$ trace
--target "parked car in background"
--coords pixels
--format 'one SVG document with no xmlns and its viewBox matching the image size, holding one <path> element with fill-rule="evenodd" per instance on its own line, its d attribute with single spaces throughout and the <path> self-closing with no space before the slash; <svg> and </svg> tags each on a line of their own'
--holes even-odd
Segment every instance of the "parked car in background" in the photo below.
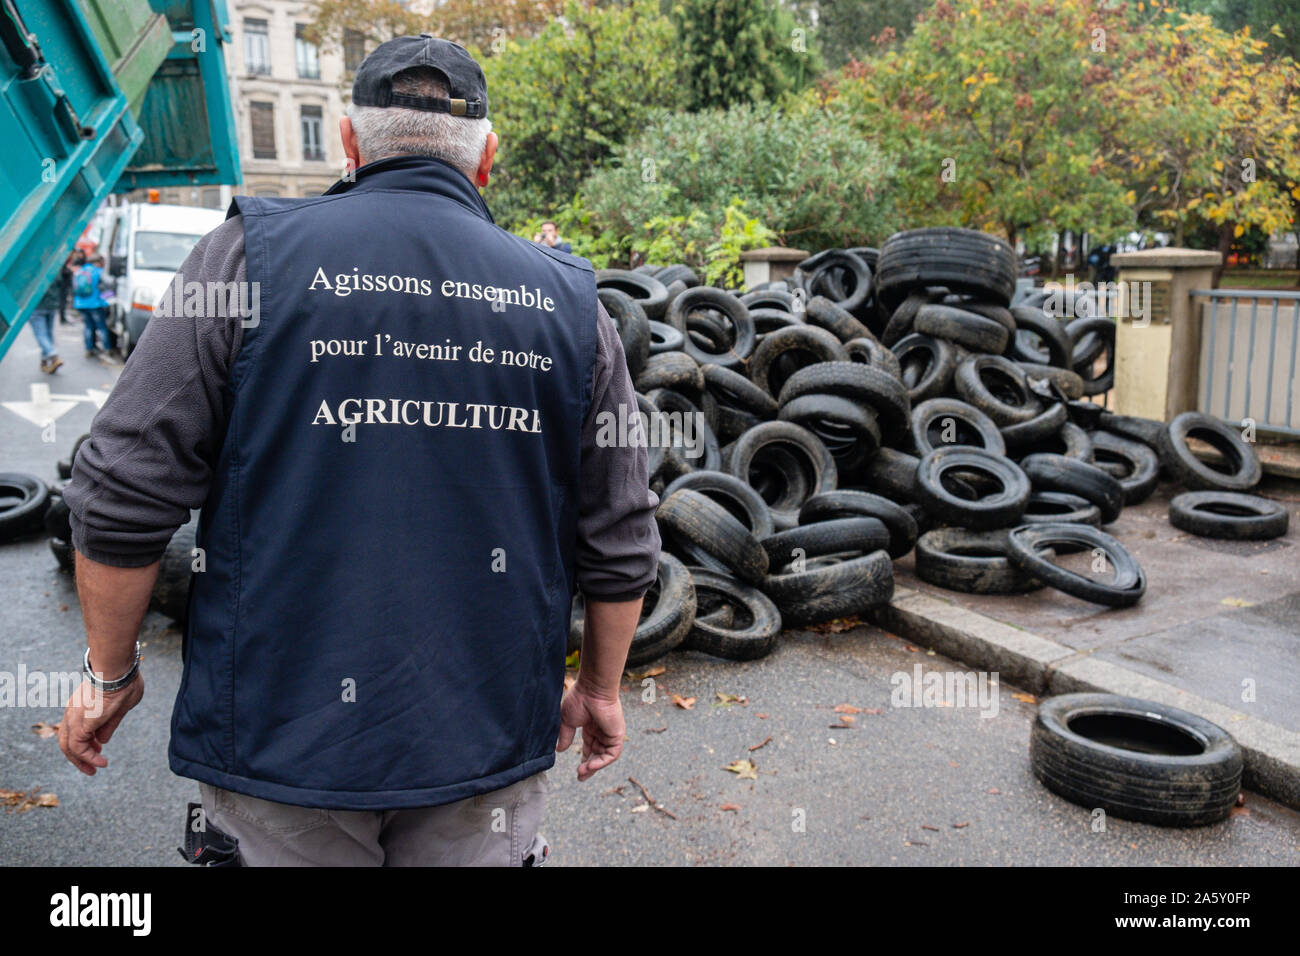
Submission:
<svg viewBox="0 0 1300 956">
<path fill-rule="evenodd" d="M 114 208 L 107 230 L 107 245 L 103 249 L 114 284 L 115 296 L 110 309 L 109 323 L 124 357 L 130 354 L 175 274 L 200 238 L 224 221 L 224 212 L 204 208 L 153 203 L 130 203 Z"/>
</svg>

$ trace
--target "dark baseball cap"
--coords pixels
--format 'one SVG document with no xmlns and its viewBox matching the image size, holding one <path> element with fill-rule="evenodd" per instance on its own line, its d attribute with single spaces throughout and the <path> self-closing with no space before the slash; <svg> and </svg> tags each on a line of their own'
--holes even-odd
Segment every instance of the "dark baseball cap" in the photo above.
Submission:
<svg viewBox="0 0 1300 956">
<path fill-rule="evenodd" d="M 365 58 L 356 73 L 352 95 L 353 102 L 361 106 L 396 107 L 447 113 L 468 118 L 486 118 L 488 110 L 486 82 L 482 69 L 465 48 L 456 43 L 427 33 L 416 36 L 403 36 L 382 43 Z M 397 73 L 415 67 L 430 67 L 443 75 L 449 92 L 449 98 L 415 96 L 392 93 L 392 79 Z"/>
</svg>

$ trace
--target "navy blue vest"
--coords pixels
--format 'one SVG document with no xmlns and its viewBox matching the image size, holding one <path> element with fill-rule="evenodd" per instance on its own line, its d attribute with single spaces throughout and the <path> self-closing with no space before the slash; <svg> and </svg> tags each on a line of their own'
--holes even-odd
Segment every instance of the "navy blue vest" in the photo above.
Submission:
<svg viewBox="0 0 1300 956">
<path fill-rule="evenodd" d="M 229 379 L 230 418 L 198 529 L 207 569 L 194 575 L 182 681 L 173 714 L 170 766 L 178 774 L 263 799 L 329 809 L 390 809 L 443 804 L 505 786 L 553 765 L 571 594 L 579 494 L 581 429 L 591 398 L 597 301 L 591 264 L 501 231 L 467 178 L 438 159 L 405 157 L 370 163 L 317 199 L 241 198 L 248 280 L 259 284 L 260 315 L 246 330 Z"/>
</svg>

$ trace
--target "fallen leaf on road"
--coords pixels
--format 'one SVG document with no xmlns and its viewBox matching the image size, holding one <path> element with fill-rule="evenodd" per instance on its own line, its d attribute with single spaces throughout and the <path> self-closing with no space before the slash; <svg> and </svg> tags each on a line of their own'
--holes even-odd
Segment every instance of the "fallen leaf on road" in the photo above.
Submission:
<svg viewBox="0 0 1300 956">
<path fill-rule="evenodd" d="M 15 812 L 22 813 L 34 807 L 59 807 L 58 797 L 52 793 L 38 793 L 38 789 L 34 789 L 29 792 L 0 789 L 0 804 L 8 806 L 8 812 Z"/>
<path fill-rule="evenodd" d="M 908 644 L 904 645 L 906 651 L 913 652 L 918 652 L 919 648 L 915 646 Z"/>
<path fill-rule="evenodd" d="M 60 724 L 49 725 L 45 722 L 41 722 L 32 725 L 32 729 L 39 737 L 43 739 L 56 736 L 59 730 Z"/>
<path fill-rule="evenodd" d="M 719 810 L 725 812 L 734 812 L 742 809 L 740 805 L 729 803 L 720 806 Z"/>
<path fill-rule="evenodd" d="M 997 788 L 990 788 L 987 793 L 995 795 L 1001 794 L 1001 791 Z"/>
<path fill-rule="evenodd" d="M 645 733 L 660 733 L 665 732 L 668 728 L 666 724 L 665 726 L 657 728 L 648 728 L 643 731 Z"/>
<path fill-rule="evenodd" d="M 750 760 L 747 759 L 743 760 L 737 760 L 721 768 L 737 775 L 738 779 L 757 779 L 757 766 Z"/>
<path fill-rule="evenodd" d="M 1037 699 L 1035 695 L 1021 692 L 1014 692 L 1010 695 L 1015 699 L 1025 703 L 1037 703 Z"/>
<path fill-rule="evenodd" d="M 928 847 L 929 845 L 928 843 L 917 841 L 904 841 L 904 845 L 909 847 L 913 846 Z"/>
<path fill-rule="evenodd" d="M 638 682 L 644 679 L 658 676 L 666 672 L 666 667 L 659 665 L 640 672 L 627 671 L 626 675 L 629 681 Z"/>
<path fill-rule="evenodd" d="M 750 752 L 760 749 L 770 743 L 773 738 L 770 735 L 759 743 L 748 748 Z"/>
<path fill-rule="evenodd" d="M 961 829 L 965 828 L 969 826 L 969 821 L 965 822 L 952 824 L 954 829 Z"/>
<path fill-rule="evenodd" d="M 715 697 L 714 706 L 720 706 L 729 707 L 733 704 L 738 703 L 743 705 L 747 703 L 747 698 L 733 694 L 721 692 L 715 692 Z"/>
<path fill-rule="evenodd" d="M 765 713 L 757 713 L 756 716 L 760 719 L 768 719 L 769 715 Z"/>
<path fill-rule="evenodd" d="M 630 812 L 636 813 L 643 812 L 647 812 L 650 808 L 649 804 L 643 804 L 638 805 L 631 808 Z"/>
<path fill-rule="evenodd" d="M 858 627 L 863 624 L 857 616 L 840 618 L 807 627 L 806 630 L 815 633 L 842 633 Z"/>
<path fill-rule="evenodd" d="M 836 705 L 833 709 L 834 713 L 851 714 L 857 714 L 862 713 L 862 709 L 847 704 Z"/>
<path fill-rule="evenodd" d="M 603 796 L 615 794 L 614 795 L 623 796 L 624 786 L 620 785 L 609 789 L 600 794 Z"/>
<path fill-rule="evenodd" d="M 1253 606 L 1253 602 L 1247 601 L 1241 598 L 1227 597 L 1222 599 L 1220 603 L 1227 606 L 1238 607 L 1246 607 Z"/>
<path fill-rule="evenodd" d="M 674 693 L 671 699 L 671 703 L 679 708 L 688 710 L 693 709 L 697 699 L 694 697 L 684 698 L 679 695 Z"/>
<path fill-rule="evenodd" d="M 921 825 L 922 829 L 934 832 L 939 832 L 939 828 L 929 825 Z"/>
</svg>

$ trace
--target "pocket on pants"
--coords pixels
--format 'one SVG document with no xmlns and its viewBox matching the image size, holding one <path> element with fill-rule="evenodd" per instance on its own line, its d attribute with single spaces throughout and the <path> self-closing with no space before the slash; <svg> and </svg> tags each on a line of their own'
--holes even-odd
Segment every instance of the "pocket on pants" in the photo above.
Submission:
<svg viewBox="0 0 1300 956">
<path fill-rule="evenodd" d="M 546 772 L 544 771 L 519 782 L 520 792 L 513 808 L 511 831 L 512 835 L 510 864 L 516 866 L 539 865 L 549 853 L 549 848 L 539 832 L 545 810 L 548 787 Z M 530 856 L 533 862 L 529 863 Z"/>
<path fill-rule="evenodd" d="M 307 832 L 329 823 L 329 813 L 325 809 L 300 807 L 261 799 L 214 787 L 215 807 L 219 815 L 244 821 L 267 833 L 283 836 L 289 836 Z"/>
</svg>

